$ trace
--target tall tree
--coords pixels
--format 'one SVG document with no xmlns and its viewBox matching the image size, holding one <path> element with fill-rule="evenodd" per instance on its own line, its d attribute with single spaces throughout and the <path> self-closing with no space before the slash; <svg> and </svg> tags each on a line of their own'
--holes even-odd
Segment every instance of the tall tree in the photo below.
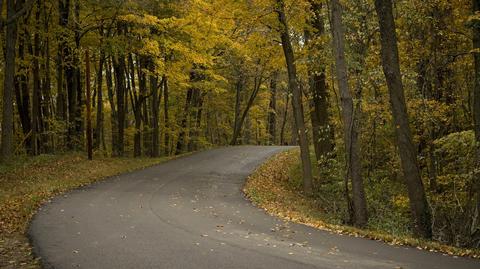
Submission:
<svg viewBox="0 0 480 269">
<path fill-rule="evenodd" d="M 15 67 L 16 61 L 15 56 L 15 52 L 17 36 L 17 19 L 23 15 L 29 5 L 22 1 L 8 0 L 6 1 L 7 9 L 7 15 L 5 21 L 6 28 L 5 43 L 5 49 L 4 80 L 3 99 L 2 124 L 1 151 L 1 156 L 2 160 L 7 160 L 13 156 L 13 144 L 14 143 L 13 136 L 14 115 L 13 108 L 13 96 L 15 80 Z"/>
<path fill-rule="evenodd" d="M 324 20 L 322 13 L 322 8 L 323 4 L 319 1 L 309 0 L 310 8 L 313 16 L 308 21 L 308 26 L 305 32 L 305 39 L 306 43 L 309 47 L 308 55 L 309 61 L 308 67 L 310 95 L 310 115 L 312 126 L 312 134 L 314 149 L 318 163 L 325 158 L 333 149 L 333 143 L 331 137 L 331 131 L 332 127 L 330 121 L 328 109 L 329 107 L 325 68 L 326 64 L 322 58 L 321 54 L 324 54 L 324 48 L 318 45 L 319 41 L 324 36 L 325 32 Z"/>
<path fill-rule="evenodd" d="M 85 77 L 86 81 L 85 86 L 86 86 L 85 90 L 86 94 L 86 135 L 87 139 L 86 141 L 87 155 L 89 160 L 93 160 L 93 143 L 92 130 L 91 107 L 91 92 L 90 79 L 91 81 L 90 74 L 90 61 L 89 50 L 87 49 L 85 53 Z"/>
<path fill-rule="evenodd" d="M 303 189 L 305 193 L 310 194 L 313 192 L 313 180 L 311 166 L 310 153 L 304 120 L 304 116 L 302 102 L 302 95 L 298 84 L 297 73 L 294 54 L 290 38 L 289 28 L 285 11 L 285 4 L 283 0 L 276 0 L 275 12 L 277 13 L 281 29 L 280 30 L 281 41 L 287 66 L 288 76 L 288 83 L 293 95 L 292 103 L 296 129 L 297 131 L 301 154 L 303 181 Z"/>
<path fill-rule="evenodd" d="M 407 187 L 410 203 L 410 207 L 413 219 L 413 224 L 414 232 L 419 236 L 426 238 L 432 238 L 431 221 L 431 215 L 419 169 L 415 148 L 410 128 L 405 100 L 403 85 L 400 69 L 398 47 L 397 43 L 396 28 L 393 13 L 392 0 L 375 0 L 375 8 L 379 19 L 381 42 L 381 52 L 382 64 L 389 92 L 391 108 L 394 122 L 396 138 L 402 166 L 403 174 Z"/>
<path fill-rule="evenodd" d="M 361 227 L 367 225 L 367 210 L 366 201 L 361 168 L 360 151 L 358 139 L 358 124 L 357 115 L 354 114 L 354 107 L 352 95 L 349 88 L 347 66 L 345 56 L 345 47 L 344 43 L 345 37 L 342 20 L 342 8 L 338 0 L 331 0 L 332 27 L 333 43 L 333 49 L 335 57 L 336 69 L 336 73 L 341 99 L 342 116 L 343 124 L 345 149 L 347 162 L 346 179 L 351 178 L 353 199 L 353 223 L 357 226 Z"/>
<path fill-rule="evenodd" d="M 277 96 L 277 88 L 278 72 L 274 72 L 272 75 L 270 83 L 270 98 L 269 102 L 268 123 L 268 131 L 270 136 L 269 140 L 269 144 L 276 144 L 277 132 L 276 122 L 277 118 L 277 110 L 276 106 L 277 100 L 276 102 Z"/>
</svg>

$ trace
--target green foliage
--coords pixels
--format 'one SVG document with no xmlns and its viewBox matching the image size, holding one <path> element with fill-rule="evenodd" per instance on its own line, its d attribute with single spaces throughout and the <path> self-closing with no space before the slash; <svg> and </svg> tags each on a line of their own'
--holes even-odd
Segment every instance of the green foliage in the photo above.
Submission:
<svg viewBox="0 0 480 269">
<path fill-rule="evenodd" d="M 452 133 L 439 139 L 434 142 L 436 147 L 436 153 L 439 158 L 439 170 L 442 175 L 470 175 L 474 162 L 475 137 L 473 131 L 464 131 L 462 132 Z"/>
</svg>

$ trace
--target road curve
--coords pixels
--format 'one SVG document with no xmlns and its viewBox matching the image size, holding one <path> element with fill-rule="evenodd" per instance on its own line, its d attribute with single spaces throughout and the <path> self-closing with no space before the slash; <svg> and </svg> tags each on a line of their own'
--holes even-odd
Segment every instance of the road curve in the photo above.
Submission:
<svg viewBox="0 0 480 269">
<path fill-rule="evenodd" d="M 29 232 L 36 254 L 41 257 L 45 268 L 116 268 L 193 268 L 197 269 L 242 268 L 409 268 L 452 268 L 457 269 L 480 268 L 480 262 L 474 259 L 456 258 L 410 248 L 392 246 L 376 241 L 337 235 L 296 224 L 284 222 L 268 215 L 245 199 L 241 191 L 245 178 L 269 156 L 286 149 L 285 147 L 268 147 L 242 146 L 215 149 L 194 154 L 140 171 L 122 175 L 69 193 L 53 200 L 41 208 L 32 221 Z"/>
</svg>

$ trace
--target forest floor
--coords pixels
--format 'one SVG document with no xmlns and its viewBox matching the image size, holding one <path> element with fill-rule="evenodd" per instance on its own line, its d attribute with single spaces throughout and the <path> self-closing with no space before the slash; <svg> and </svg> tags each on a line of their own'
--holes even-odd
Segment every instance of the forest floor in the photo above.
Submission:
<svg viewBox="0 0 480 269">
<path fill-rule="evenodd" d="M 120 174 L 144 168 L 164 162 L 172 158 L 110 158 L 95 156 L 93 161 L 88 161 L 83 154 L 72 153 L 63 155 L 44 155 L 36 157 L 24 157 L 13 160 L 7 164 L 0 164 L 0 268 L 40 268 L 39 262 L 33 257 L 30 244 L 26 234 L 28 224 L 38 208 L 46 201 L 57 195 L 82 186 Z"/>
<path fill-rule="evenodd" d="M 320 180 L 320 172 L 318 168 L 314 168 L 315 184 L 314 196 L 305 196 L 302 192 L 302 176 L 298 150 L 292 150 L 274 156 L 257 169 L 248 179 L 244 189 L 246 196 L 256 205 L 266 210 L 270 214 L 288 220 L 331 232 L 382 241 L 392 245 L 402 245 L 451 255 L 455 257 L 464 256 L 475 258 L 480 258 L 480 249 L 473 249 L 461 248 L 434 241 L 417 239 L 412 237 L 409 228 L 408 200 L 401 194 L 399 183 L 385 181 L 367 184 L 367 198 L 369 205 L 370 219 L 366 229 L 359 229 L 345 224 L 346 214 L 347 216 L 344 192 L 344 183 L 340 176 L 334 176 L 327 179 Z"/>
</svg>

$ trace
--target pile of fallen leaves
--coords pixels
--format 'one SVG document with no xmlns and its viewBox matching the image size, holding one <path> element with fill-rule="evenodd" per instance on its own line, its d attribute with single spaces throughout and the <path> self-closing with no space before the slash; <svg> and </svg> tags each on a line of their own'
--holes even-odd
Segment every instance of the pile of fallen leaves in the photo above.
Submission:
<svg viewBox="0 0 480 269">
<path fill-rule="evenodd" d="M 39 262 L 33 257 L 26 232 L 30 220 L 42 203 L 61 193 L 116 175 L 154 165 L 166 160 L 168 158 L 139 158 L 135 159 L 123 158 L 97 158 L 89 162 L 84 156 L 77 154 L 61 155 L 46 158 L 38 157 L 33 161 L 23 162 L 25 161 L 15 162 L 7 167 L 0 167 L 0 268 L 40 268 Z"/>
<path fill-rule="evenodd" d="M 380 230 L 359 229 L 354 227 L 328 223 L 322 216 L 322 208 L 314 198 L 303 195 L 297 188 L 292 187 L 291 169 L 300 163 L 298 149 L 278 154 L 270 159 L 256 170 L 248 179 L 244 187 L 244 191 L 247 197 L 255 204 L 264 209 L 270 214 L 281 218 L 285 220 L 304 224 L 313 227 L 339 234 L 368 238 L 373 240 L 382 241 L 392 245 L 399 245 L 410 246 L 434 252 L 439 252 L 456 256 L 466 256 L 476 258 L 480 258 L 480 250 L 459 248 L 442 244 L 434 241 L 427 241 L 406 236 L 395 236 Z"/>
</svg>

